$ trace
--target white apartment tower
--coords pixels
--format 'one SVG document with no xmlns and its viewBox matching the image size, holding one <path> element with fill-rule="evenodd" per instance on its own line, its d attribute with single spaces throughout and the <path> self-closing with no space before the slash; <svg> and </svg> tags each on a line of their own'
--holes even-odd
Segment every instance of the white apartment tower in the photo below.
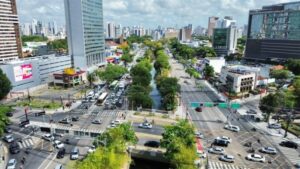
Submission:
<svg viewBox="0 0 300 169">
<path fill-rule="evenodd" d="M 0 63 L 1 61 L 17 59 L 18 57 L 22 55 L 21 44 L 19 27 L 17 11 L 16 5 L 16 1 L 14 0 L 0 0 Z"/>
<path fill-rule="evenodd" d="M 92 71 L 98 66 L 102 65 L 106 63 L 104 52 L 105 51 L 103 17 L 103 7 L 102 0 L 65 0 L 66 26 L 67 30 L 67 34 L 69 53 L 72 58 L 72 63 L 75 68 L 80 68 L 88 71 Z"/>
</svg>

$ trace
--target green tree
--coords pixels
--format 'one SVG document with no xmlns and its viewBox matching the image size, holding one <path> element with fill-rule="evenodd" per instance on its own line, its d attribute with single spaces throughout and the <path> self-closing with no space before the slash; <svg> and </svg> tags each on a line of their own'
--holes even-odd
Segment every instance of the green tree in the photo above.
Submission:
<svg viewBox="0 0 300 169">
<path fill-rule="evenodd" d="M 170 160 L 177 168 L 184 168 L 184 165 L 185 167 L 194 169 L 194 161 L 197 159 L 196 154 L 195 150 L 196 150 L 194 139 L 194 129 L 192 125 L 186 120 L 181 120 L 175 125 L 170 126 L 166 126 L 163 135 L 162 133 L 161 146 L 167 149 L 165 154 L 166 158 Z M 188 157 L 189 159 L 186 158 Z"/>
<path fill-rule="evenodd" d="M 216 57 L 217 55 L 213 48 L 204 46 L 205 47 L 202 47 L 196 48 L 196 50 L 195 54 L 199 57 L 203 58 L 208 57 Z"/>
<path fill-rule="evenodd" d="M 70 168 L 81 169 L 121 169 L 125 163 L 129 161 L 129 157 L 127 153 L 126 154 L 126 149 L 128 145 L 132 145 L 138 143 L 133 129 L 130 124 L 124 123 L 115 128 L 109 130 L 100 135 L 93 143 L 98 147 L 95 152 L 90 154 L 82 161 L 77 161 L 75 165 Z"/>
<path fill-rule="evenodd" d="M 100 79 L 107 81 L 109 83 L 110 83 L 115 80 L 119 78 L 123 75 L 128 72 L 126 68 L 118 65 L 108 64 L 105 70 L 103 71 L 98 71 L 97 74 L 98 75 Z"/>
<path fill-rule="evenodd" d="M 142 106 L 144 108 L 152 108 L 152 100 L 150 96 L 149 95 L 151 87 L 146 87 L 139 85 L 131 85 L 128 90 L 127 94 L 129 101 L 131 105 L 131 106 L 136 107 Z"/>
<path fill-rule="evenodd" d="M 5 97 L 6 97 L 8 93 L 9 93 L 12 88 L 10 80 L 7 78 L 6 73 L 5 75 L 1 69 L 0 70 L 0 85 L 1 83 L 0 88 L 0 100 L 1 100 Z"/>
<path fill-rule="evenodd" d="M 278 79 L 287 79 L 292 77 L 292 73 L 290 71 L 286 70 L 273 70 L 270 72 L 270 76 L 273 78 Z"/>
<path fill-rule="evenodd" d="M 96 79 L 96 76 L 95 78 L 96 74 L 97 73 L 89 73 L 87 77 L 87 79 L 89 83 L 89 84 L 91 88 L 93 83 Z"/>
<path fill-rule="evenodd" d="M 281 101 L 278 93 L 274 94 L 272 94 L 272 93 L 264 97 L 260 100 L 259 107 L 262 112 L 265 113 L 265 121 L 269 123 L 269 121 L 271 114 L 276 112 Z"/>
<path fill-rule="evenodd" d="M 149 86 L 151 81 L 151 75 L 149 69 L 142 64 L 139 63 L 130 70 L 130 75 L 131 75 L 133 80 L 133 84 L 135 84 L 143 86 Z"/>
<path fill-rule="evenodd" d="M 47 45 L 49 49 L 52 49 L 58 51 L 64 51 L 68 50 L 67 38 L 66 40 L 66 38 L 64 39 L 60 39 L 48 42 Z"/>
<path fill-rule="evenodd" d="M 294 95 L 296 98 L 296 104 L 297 102 L 296 106 L 300 107 L 300 79 L 295 79 L 293 83 L 294 91 Z"/>
<path fill-rule="evenodd" d="M 299 75 L 300 75 L 300 59 L 289 59 L 287 62 L 286 67 L 287 65 L 288 70 L 292 71 L 294 73 L 292 74 Z"/>
<path fill-rule="evenodd" d="M 123 60 L 126 66 L 127 64 L 132 62 L 133 60 L 133 55 L 132 55 L 128 53 L 124 53 L 121 58 L 122 62 Z"/>
<path fill-rule="evenodd" d="M 206 78 L 209 78 L 214 76 L 214 68 L 211 66 L 210 65 L 206 65 L 203 71 L 204 71 L 204 74 Z"/>
<path fill-rule="evenodd" d="M 48 41 L 48 38 L 44 36 L 32 35 L 28 36 L 25 35 L 21 36 L 22 44 L 24 46 L 26 46 L 26 44 L 24 43 L 29 42 L 44 42 Z"/>
<path fill-rule="evenodd" d="M 7 124 L 9 123 L 9 119 L 6 115 L 6 113 L 11 112 L 12 110 L 12 108 L 7 106 L 1 105 L 0 106 L 0 134 L 1 136 L 4 132 L 4 129 Z"/>
</svg>

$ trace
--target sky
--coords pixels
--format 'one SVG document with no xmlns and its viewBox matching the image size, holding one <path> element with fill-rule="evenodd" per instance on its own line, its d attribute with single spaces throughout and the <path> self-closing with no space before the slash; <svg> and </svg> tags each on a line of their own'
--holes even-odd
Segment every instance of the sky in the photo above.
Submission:
<svg viewBox="0 0 300 169">
<path fill-rule="evenodd" d="M 259 9 L 264 5 L 268 5 L 285 2 L 290 2 L 293 0 L 103 0 L 104 18 L 104 23 L 111 22 L 125 26 L 129 26 L 140 25 L 149 28 L 155 28 L 159 25 L 165 27 L 174 27 L 179 28 L 191 23 L 195 26 L 199 26 L 207 27 L 209 16 L 219 16 L 217 17 L 232 16 L 236 20 L 239 26 L 242 26 L 248 22 L 248 13 L 250 9 Z M 43 21 L 56 21 L 60 25 L 64 25 L 65 21 L 64 8 L 64 0 L 17 0 L 18 14 L 21 23 L 30 22 L 35 18 L 35 19 Z"/>
</svg>

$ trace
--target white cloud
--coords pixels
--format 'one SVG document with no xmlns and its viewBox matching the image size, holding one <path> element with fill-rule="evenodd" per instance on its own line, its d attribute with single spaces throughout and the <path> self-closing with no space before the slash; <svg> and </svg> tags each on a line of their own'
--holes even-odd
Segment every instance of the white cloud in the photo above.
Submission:
<svg viewBox="0 0 300 169">
<path fill-rule="evenodd" d="M 151 27 L 156 27 L 157 25 L 170 26 L 178 25 L 178 27 L 191 23 L 196 26 L 197 25 L 207 26 L 207 21 L 209 16 L 217 16 L 221 17 L 226 16 L 233 16 L 233 18 L 237 20 L 239 25 L 247 23 L 249 9 L 258 9 L 265 5 L 268 5 L 291 1 L 289 0 L 103 0 L 104 16 L 105 22 L 112 22 L 119 23 L 123 25 L 143 25 Z M 59 23 L 63 24 L 65 19 L 64 14 L 63 0 L 50 0 L 45 3 L 45 0 L 17 0 L 19 12 L 20 20 L 24 22 L 30 22 L 34 18 L 41 20 L 55 20 Z"/>
</svg>

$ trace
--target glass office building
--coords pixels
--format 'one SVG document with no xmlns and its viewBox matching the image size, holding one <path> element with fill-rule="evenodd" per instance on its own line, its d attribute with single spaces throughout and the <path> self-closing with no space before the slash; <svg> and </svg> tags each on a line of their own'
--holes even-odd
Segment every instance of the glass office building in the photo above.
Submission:
<svg viewBox="0 0 300 169">
<path fill-rule="evenodd" d="M 95 69 L 98 66 L 102 65 L 106 63 L 104 52 L 105 50 L 103 20 L 103 7 L 102 0 L 65 0 L 66 25 L 67 29 L 67 37 L 68 41 L 69 53 L 72 58 L 72 63 L 74 67 L 78 67 L 85 70 Z"/>
<path fill-rule="evenodd" d="M 251 10 L 249 13 L 248 31 L 246 48 L 245 55 L 246 59 L 263 60 L 271 60 L 275 59 L 280 60 L 285 60 L 291 58 L 300 58 L 300 2 L 292 2 L 290 3 L 286 3 L 268 6 L 264 6 L 261 10 Z"/>
</svg>

